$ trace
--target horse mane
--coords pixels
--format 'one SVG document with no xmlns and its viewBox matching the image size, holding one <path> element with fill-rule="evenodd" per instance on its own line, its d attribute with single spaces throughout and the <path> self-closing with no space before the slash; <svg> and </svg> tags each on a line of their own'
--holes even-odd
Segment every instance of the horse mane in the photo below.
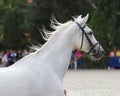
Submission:
<svg viewBox="0 0 120 96">
<path fill-rule="evenodd" d="M 49 41 L 57 35 L 55 34 L 57 34 L 63 30 L 65 28 L 70 25 L 73 21 L 71 20 L 68 21 L 64 23 L 60 23 L 53 14 L 52 17 L 50 21 L 51 23 L 50 24 L 50 28 L 54 30 L 52 31 L 50 31 L 45 28 L 45 27 L 44 25 L 42 29 L 38 28 L 39 31 L 42 37 L 45 41 Z M 40 49 L 43 45 L 42 44 L 38 44 L 36 45 L 32 44 L 32 47 L 29 47 L 35 50 L 40 51 Z M 74 21 L 76 19 L 76 17 L 73 17 Z"/>
<path fill-rule="evenodd" d="M 78 16 L 72 16 L 73 20 L 70 20 L 64 23 L 62 23 L 58 22 L 58 21 L 54 15 L 50 16 L 52 17 L 50 21 L 51 21 L 50 26 L 54 31 L 50 31 L 45 28 L 45 26 L 43 26 L 42 30 L 39 29 L 40 32 L 44 40 L 48 41 L 54 34 L 59 32 L 63 30 L 62 29 L 70 25 L 71 23 L 71 22 L 80 20 L 82 17 L 82 15 Z"/>
<path fill-rule="evenodd" d="M 81 20 L 82 16 L 83 15 L 77 16 L 72 16 L 72 20 L 70 20 L 64 23 L 60 23 L 53 14 L 51 17 L 52 17 L 50 21 L 50 23 L 51 21 L 50 26 L 53 30 L 54 31 L 50 31 L 45 28 L 45 27 L 44 25 L 42 29 L 38 28 L 39 31 L 42 37 L 45 41 L 49 41 L 53 38 L 59 33 L 63 31 L 61 30 L 63 30 L 71 24 L 74 22 L 72 21 L 77 21 Z M 32 44 L 34 45 L 30 48 L 32 49 L 38 52 L 36 53 L 39 53 L 42 49 L 43 45 L 45 47 L 46 46 L 44 43 L 44 45 L 38 43 L 37 45 Z"/>
<path fill-rule="evenodd" d="M 44 40 L 48 41 L 50 38 L 59 32 L 61 32 L 63 29 L 64 28 L 68 26 L 70 24 L 71 20 L 65 23 L 61 23 L 57 21 L 56 17 L 53 15 L 52 14 L 52 19 L 49 21 L 51 21 L 50 26 L 54 31 L 50 31 L 48 30 L 43 26 L 42 32 L 40 32 Z M 43 34 L 42 35 L 42 33 L 43 33 Z"/>
</svg>

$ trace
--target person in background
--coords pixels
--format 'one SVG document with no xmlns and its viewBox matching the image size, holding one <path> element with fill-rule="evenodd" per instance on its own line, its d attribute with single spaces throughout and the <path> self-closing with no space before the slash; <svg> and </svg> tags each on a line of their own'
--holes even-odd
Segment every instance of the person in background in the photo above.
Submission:
<svg viewBox="0 0 120 96">
<path fill-rule="evenodd" d="M 20 50 L 19 49 L 16 55 L 16 60 L 20 60 L 22 57 L 22 51 Z"/>
<path fill-rule="evenodd" d="M 71 55 L 70 66 L 69 64 L 69 69 L 75 69 L 75 54 L 77 50 L 73 50 Z"/>
<path fill-rule="evenodd" d="M 120 50 L 117 50 L 115 55 L 118 57 L 120 57 Z"/>
<path fill-rule="evenodd" d="M 3 66 L 6 66 L 8 63 L 8 57 L 7 52 L 4 51 L 3 54 L 2 58 L 2 62 Z"/>
<path fill-rule="evenodd" d="M 80 51 L 76 51 L 75 56 L 75 57 L 77 61 L 77 69 L 80 69 L 82 66 L 82 58 L 81 60 L 82 56 L 82 55 Z"/>
<path fill-rule="evenodd" d="M 0 66 L 2 63 L 2 59 L 0 57 Z"/>
<path fill-rule="evenodd" d="M 3 51 L 0 51 L 0 57 L 2 61 Z"/>
<path fill-rule="evenodd" d="M 30 53 L 25 49 L 24 49 L 22 53 L 22 57 L 24 57 Z"/>
<path fill-rule="evenodd" d="M 7 63 L 6 67 L 10 66 L 16 62 L 15 56 L 16 58 L 16 54 L 17 53 L 13 52 L 14 51 L 10 49 L 8 56 L 8 65 Z"/>
<path fill-rule="evenodd" d="M 114 51 L 112 51 L 109 53 L 109 57 L 114 57 L 115 55 Z"/>
</svg>

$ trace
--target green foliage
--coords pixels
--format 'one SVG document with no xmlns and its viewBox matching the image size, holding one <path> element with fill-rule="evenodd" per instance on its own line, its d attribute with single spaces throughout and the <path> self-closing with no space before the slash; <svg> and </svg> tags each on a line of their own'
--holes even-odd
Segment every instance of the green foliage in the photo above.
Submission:
<svg viewBox="0 0 120 96">
<path fill-rule="evenodd" d="M 0 3 L 0 43 L 3 39 L 3 29 L 2 31 L 3 27 L 3 18 L 2 20 L 5 9 L 3 3 L 3 1 L 1 0 Z"/>
<path fill-rule="evenodd" d="M 103 0 L 97 1 L 99 0 L 93 0 L 92 3 L 93 3 L 97 6 L 97 10 L 93 11 L 93 13 L 89 24 L 95 32 L 96 36 L 96 38 L 98 38 L 100 40 L 107 52 L 107 53 L 111 51 L 111 50 L 118 49 L 120 48 L 120 43 L 117 41 L 120 41 L 120 39 L 118 33 L 120 30 L 119 26 L 120 16 L 118 13 L 119 13 L 119 8 L 120 2 L 112 0 Z"/>
<path fill-rule="evenodd" d="M 18 48 L 20 46 L 22 38 L 23 38 L 22 36 L 24 31 L 26 30 L 26 26 L 24 20 L 25 22 L 25 14 L 27 10 L 26 9 L 27 5 L 25 4 L 27 4 L 26 0 L 20 0 L 22 1 L 14 0 L 8 0 L 10 1 L 3 0 L 2 4 L 0 5 L 3 6 L 3 14 L 1 14 L 1 17 L 4 18 L 0 20 L 2 20 L 1 26 L 2 24 L 1 29 L 2 30 L 0 30 L 3 36 L 3 40 L 1 44 L 5 47 L 12 48 Z M 2 11 L 2 8 L 1 9 Z"/>
</svg>

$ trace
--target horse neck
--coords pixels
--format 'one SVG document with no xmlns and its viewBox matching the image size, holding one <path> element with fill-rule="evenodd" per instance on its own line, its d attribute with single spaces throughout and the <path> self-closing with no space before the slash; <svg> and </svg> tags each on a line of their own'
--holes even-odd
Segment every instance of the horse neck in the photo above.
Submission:
<svg viewBox="0 0 120 96">
<path fill-rule="evenodd" d="M 45 44 L 41 50 L 41 54 L 38 56 L 38 60 L 40 60 L 39 57 L 40 55 L 40 59 L 41 57 L 43 63 L 45 64 L 41 65 L 45 67 L 48 68 L 48 71 L 50 68 L 53 72 L 54 70 L 54 73 L 62 79 L 63 79 L 63 78 L 68 67 L 71 56 L 72 48 L 72 41 L 74 34 L 75 33 L 64 32 L 62 32 L 58 34 L 53 38 Z"/>
</svg>

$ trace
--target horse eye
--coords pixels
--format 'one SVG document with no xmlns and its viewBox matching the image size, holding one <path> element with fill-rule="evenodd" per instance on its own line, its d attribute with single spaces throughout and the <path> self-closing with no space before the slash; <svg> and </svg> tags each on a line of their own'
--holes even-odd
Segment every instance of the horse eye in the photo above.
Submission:
<svg viewBox="0 0 120 96">
<path fill-rule="evenodd" d="M 87 34 L 91 35 L 94 33 L 91 32 Z"/>
</svg>

